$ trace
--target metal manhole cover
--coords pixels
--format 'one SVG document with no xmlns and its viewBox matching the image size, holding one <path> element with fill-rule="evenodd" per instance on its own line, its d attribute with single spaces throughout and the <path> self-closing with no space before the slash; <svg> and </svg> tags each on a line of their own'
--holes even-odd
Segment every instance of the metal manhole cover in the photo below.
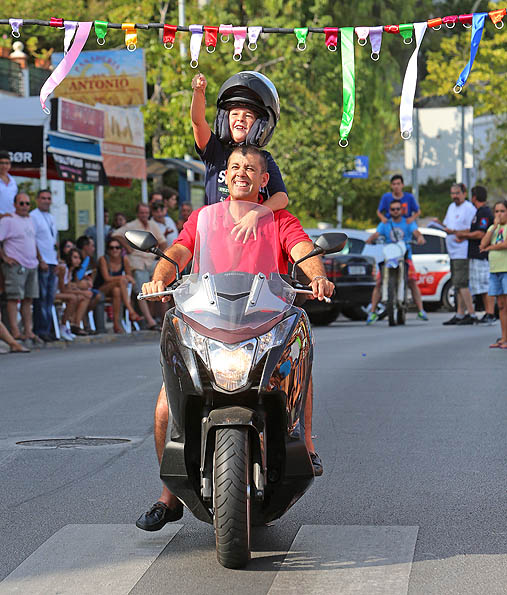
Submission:
<svg viewBox="0 0 507 595">
<path fill-rule="evenodd" d="M 45 439 L 20 441 L 15 444 L 27 447 L 48 448 L 63 448 L 86 447 L 111 446 L 123 444 L 132 442 L 129 439 L 113 438 L 81 437 L 75 437 L 71 438 Z"/>
</svg>

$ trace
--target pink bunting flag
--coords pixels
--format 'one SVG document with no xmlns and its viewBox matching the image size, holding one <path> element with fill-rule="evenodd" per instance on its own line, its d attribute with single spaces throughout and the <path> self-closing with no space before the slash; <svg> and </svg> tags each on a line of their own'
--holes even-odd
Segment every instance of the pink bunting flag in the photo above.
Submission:
<svg viewBox="0 0 507 595">
<path fill-rule="evenodd" d="M 75 36 L 74 42 L 68 52 L 49 77 L 44 84 L 40 92 L 40 101 L 43 111 L 49 115 L 49 110 L 46 106 L 45 102 L 48 97 L 54 90 L 65 78 L 72 68 L 76 60 L 80 54 L 88 38 L 93 22 L 79 22 L 77 32 Z"/>
</svg>

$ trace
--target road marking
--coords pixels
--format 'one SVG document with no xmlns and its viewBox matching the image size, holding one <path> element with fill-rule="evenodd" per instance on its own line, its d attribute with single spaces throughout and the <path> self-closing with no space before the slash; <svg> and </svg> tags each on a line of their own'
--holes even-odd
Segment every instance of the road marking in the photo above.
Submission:
<svg viewBox="0 0 507 595">
<path fill-rule="evenodd" d="M 418 531 L 418 527 L 408 526 L 345 526 L 323 525 L 302 525 L 271 586 L 268 595 L 286 595 L 295 591 L 306 594 L 337 595 L 407 595 L 409 579 Z"/>
<path fill-rule="evenodd" d="M 96 595 L 100 593 L 111 595 L 127 595 L 167 545 L 184 525 L 178 524 L 167 525 L 162 533 L 148 533 L 140 530 L 132 524 L 91 524 L 87 525 L 66 525 L 45 542 L 0 583 L 0 595 L 11 595 L 17 593 L 35 595 Z"/>
</svg>

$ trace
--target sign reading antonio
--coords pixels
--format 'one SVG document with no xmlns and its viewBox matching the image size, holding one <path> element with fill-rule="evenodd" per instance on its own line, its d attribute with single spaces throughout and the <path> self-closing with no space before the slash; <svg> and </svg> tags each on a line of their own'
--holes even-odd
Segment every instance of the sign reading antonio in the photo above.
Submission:
<svg viewBox="0 0 507 595">
<path fill-rule="evenodd" d="M 15 169 L 26 168 L 40 168 L 43 163 L 43 126 L 38 126 L 11 124 L 0 124 L 0 148 L 10 153 L 12 165 Z"/>
<path fill-rule="evenodd" d="M 82 51 L 70 72 L 61 84 L 55 89 L 54 97 L 62 97 L 93 105 L 97 103 L 122 106 L 134 106 L 146 104 L 146 87 L 144 53 L 139 49 L 132 53 L 125 49 L 121 50 Z M 52 54 L 52 62 L 55 67 L 63 58 L 63 53 Z"/>
</svg>

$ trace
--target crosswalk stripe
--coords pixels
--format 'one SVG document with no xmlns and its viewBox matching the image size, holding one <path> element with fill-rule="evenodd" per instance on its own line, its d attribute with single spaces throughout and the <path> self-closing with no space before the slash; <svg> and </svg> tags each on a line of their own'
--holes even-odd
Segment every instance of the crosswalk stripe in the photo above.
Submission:
<svg viewBox="0 0 507 595">
<path fill-rule="evenodd" d="M 131 524 L 90 524 L 88 525 L 66 525 L 45 542 L 0 583 L 0 595 L 26 594 L 35 595 L 95 595 L 105 593 L 109 595 L 127 595 L 166 546 L 184 525 L 169 524 L 163 533 L 148 533 L 141 531 Z"/>
<path fill-rule="evenodd" d="M 310 595 L 407 595 L 409 579 L 418 531 L 418 526 L 345 526 L 323 525 L 302 525 L 271 586 L 268 595 L 284 595 L 295 592 Z"/>
</svg>

